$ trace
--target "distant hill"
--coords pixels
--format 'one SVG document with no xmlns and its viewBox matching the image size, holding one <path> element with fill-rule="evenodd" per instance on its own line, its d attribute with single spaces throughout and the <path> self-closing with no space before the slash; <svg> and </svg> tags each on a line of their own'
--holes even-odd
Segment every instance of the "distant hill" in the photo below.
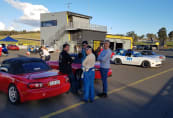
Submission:
<svg viewBox="0 0 173 118">
<path fill-rule="evenodd" d="M 18 34 L 18 32 L 15 34 L 9 35 L 9 32 L 6 33 L 5 31 L 6 34 L 0 34 L 0 40 L 8 36 L 8 35 L 13 38 L 17 40 L 18 40 L 17 45 L 35 45 L 40 46 L 40 32 L 26 32 L 22 33 L 24 32 L 20 33 L 20 31 Z M 0 43 L 11 44 L 15 44 L 17 43 L 9 42 L 2 42 Z M 2 33 L 1 31 L 0 33 Z"/>
<path fill-rule="evenodd" d="M 27 34 L 23 34 L 13 35 L 11 37 L 18 39 L 17 38 L 30 39 L 35 39 L 40 40 L 40 33 L 28 33 Z"/>
<path fill-rule="evenodd" d="M 39 32 L 36 32 L 32 33 L 20 34 L 14 35 L 10 35 L 12 38 L 17 39 L 19 38 L 20 40 L 20 38 L 25 39 L 35 39 L 40 40 L 40 33 Z M 2 39 L 6 37 L 5 35 L 0 35 L 0 39 Z"/>
</svg>

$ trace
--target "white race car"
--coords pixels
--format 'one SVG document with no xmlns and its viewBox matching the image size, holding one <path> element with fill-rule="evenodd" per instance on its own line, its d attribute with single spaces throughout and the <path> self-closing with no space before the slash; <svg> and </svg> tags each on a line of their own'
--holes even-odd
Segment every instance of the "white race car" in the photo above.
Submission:
<svg viewBox="0 0 173 118">
<path fill-rule="evenodd" d="M 50 46 L 46 46 L 46 48 L 49 50 L 47 51 L 51 53 L 55 52 L 55 49 L 54 48 Z"/>
<path fill-rule="evenodd" d="M 138 52 L 128 51 L 124 51 L 124 53 L 120 55 L 114 55 L 111 59 L 111 61 L 115 63 L 117 65 L 121 64 L 134 65 L 141 66 L 145 68 L 154 67 L 160 67 L 162 63 L 163 62 L 159 59 L 155 57 L 143 56 L 142 55 L 142 54 Z"/>
</svg>

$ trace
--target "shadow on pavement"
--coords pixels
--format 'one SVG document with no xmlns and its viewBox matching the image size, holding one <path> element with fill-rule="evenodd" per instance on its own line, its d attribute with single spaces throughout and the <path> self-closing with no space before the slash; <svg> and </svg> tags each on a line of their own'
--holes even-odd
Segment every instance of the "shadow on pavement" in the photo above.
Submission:
<svg viewBox="0 0 173 118">
<path fill-rule="evenodd" d="M 18 54 L 18 57 L 26 57 L 28 56 L 24 55 Z"/>
<path fill-rule="evenodd" d="M 167 83 L 154 97 L 151 94 L 144 91 L 131 86 L 121 92 L 122 95 L 123 92 L 123 97 L 118 91 L 118 93 L 111 94 L 109 98 L 103 99 L 99 99 L 97 100 L 93 103 L 86 104 L 81 107 L 78 107 L 62 114 L 62 117 L 77 116 L 84 118 L 92 117 L 93 118 L 98 117 L 103 118 L 107 116 L 111 117 L 126 118 L 173 118 L 173 78 L 170 78 L 170 79 Z M 70 105 L 80 102 L 80 97 L 72 95 L 71 93 L 69 94 L 65 94 L 55 97 L 47 99 L 37 101 L 27 102 L 22 104 L 16 105 L 11 105 L 8 101 L 6 95 L 0 93 L 0 102 L 4 101 L 2 102 L 4 103 L 0 103 L 0 113 L 2 116 L 18 118 L 22 117 L 29 118 L 39 117 L 45 114 L 53 112 Z M 119 85 L 124 86 L 126 85 L 121 83 L 117 81 L 116 81 Z M 142 102 L 149 98 L 149 102 Z M 135 99 L 130 99 L 132 97 Z"/>
<path fill-rule="evenodd" d="M 156 93 L 158 94 L 156 95 L 152 98 L 148 104 L 144 105 L 143 109 L 142 107 L 142 112 L 140 112 L 139 111 L 138 116 L 140 116 L 140 118 L 173 118 L 173 76 L 167 83 L 160 91 L 160 92 Z"/>
</svg>

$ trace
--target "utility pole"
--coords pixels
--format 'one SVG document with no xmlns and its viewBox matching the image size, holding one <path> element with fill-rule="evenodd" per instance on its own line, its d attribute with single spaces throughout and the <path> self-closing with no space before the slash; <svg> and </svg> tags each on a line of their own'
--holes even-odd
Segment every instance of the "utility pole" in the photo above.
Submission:
<svg viewBox="0 0 173 118">
<path fill-rule="evenodd" d="M 72 3 L 68 2 L 65 4 L 67 5 L 67 9 L 70 10 L 70 6 L 71 8 Z"/>
<path fill-rule="evenodd" d="M 90 0 L 88 0 L 88 15 L 90 15 Z"/>
</svg>

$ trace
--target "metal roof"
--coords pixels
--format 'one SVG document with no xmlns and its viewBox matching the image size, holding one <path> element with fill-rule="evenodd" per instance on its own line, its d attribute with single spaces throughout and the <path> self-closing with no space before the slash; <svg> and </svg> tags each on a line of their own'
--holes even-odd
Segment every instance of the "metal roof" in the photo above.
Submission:
<svg viewBox="0 0 173 118">
<path fill-rule="evenodd" d="M 69 16 L 75 16 L 83 18 L 92 19 L 92 16 L 85 15 L 73 12 L 67 11 L 65 12 L 67 12 Z"/>
</svg>

